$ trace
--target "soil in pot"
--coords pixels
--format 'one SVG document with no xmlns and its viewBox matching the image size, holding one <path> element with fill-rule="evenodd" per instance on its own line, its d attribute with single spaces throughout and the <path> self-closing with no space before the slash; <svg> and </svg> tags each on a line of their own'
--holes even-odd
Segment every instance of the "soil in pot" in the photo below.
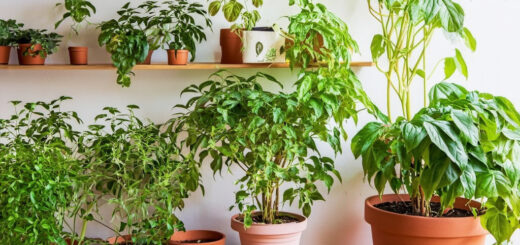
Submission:
<svg viewBox="0 0 520 245">
<path fill-rule="evenodd" d="M 409 195 L 392 195 L 374 196 L 367 199 L 365 203 L 365 218 L 372 228 L 372 236 L 374 245 L 455 245 L 484 245 L 487 232 L 482 228 L 479 217 L 474 217 L 471 213 L 471 208 L 481 209 L 480 203 L 461 198 L 457 199 L 454 204 L 455 211 L 444 210 L 442 217 L 426 217 L 410 215 L 405 214 L 411 212 L 410 201 Z M 433 210 L 432 215 L 440 213 L 440 206 L 433 204 L 432 207 Z M 432 203 L 436 203 L 440 201 L 438 197 L 433 197 Z"/>
<path fill-rule="evenodd" d="M 198 244 L 215 245 L 225 245 L 225 235 L 219 232 L 206 230 L 189 230 L 184 232 L 180 231 L 174 233 L 170 238 L 169 245 L 194 245 Z"/>
<path fill-rule="evenodd" d="M 376 207 L 383 210 L 395 213 L 409 215 L 418 215 L 413 213 L 413 208 L 412 203 L 409 201 L 401 202 L 403 201 L 395 201 L 393 202 L 387 202 L 374 205 Z M 455 208 L 442 211 L 444 212 L 439 216 L 441 205 L 439 202 L 432 202 L 430 205 L 431 208 L 430 217 L 473 217 L 474 215 L 470 210 L 464 209 Z M 480 210 L 478 214 L 483 214 L 485 210 Z"/>
<path fill-rule="evenodd" d="M 31 48 L 32 44 L 19 44 L 17 51 L 20 66 L 21 65 L 44 65 L 45 63 L 46 56 L 45 54 L 43 58 L 38 54 L 37 56 L 36 54 L 37 52 L 42 50 L 42 46 L 39 44 L 35 44 L 32 50 Z M 25 53 L 26 55 L 23 54 Z"/>
<path fill-rule="evenodd" d="M 143 62 L 139 62 L 138 64 L 143 65 L 149 65 L 151 64 L 151 60 L 154 50 L 149 50 L 148 54 L 146 58 Z"/>
<path fill-rule="evenodd" d="M 243 45 L 241 37 L 234 32 L 230 29 L 220 29 L 220 44 L 222 53 L 221 62 L 223 64 L 243 64 L 243 58 L 242 49 Z"/>
<path fill-rule="evenodd" d="M 231 218 L 231 226 L 235 231 L 239 232 L 240 240 L 242 245 L 268 245 L 272 244 L 283 245 L 299 245 L 302 232 L 306 229 L 307 223 L 306 218 L 300 215 L 284 212 L 280 212 L 278 218 L 284 217 L 281 220 L 289 223 L 272 224 L 254 223 L 248 229 L 244 228 L 244 223 L 240 221 L 240 215 L 236 215 Z M 259 217 L 258 213 L 252 217 Z"/>
<path fill-rule="evenodd" d="M 71 65 L 87 65 L 88 63 L 88 47 L 70 47 L 68 48 L 69 52 L 70 60 Z"/>
<path fill-rule="evenodd" d="M 189 51 L 187 50 L 167 50 L 168 56 L 168 64 L 171 65 L 186 65 L 188 62 Z"/>
<path fill-rule="evenodd" d="M 9 46 L 0 46 L 0 65 L 5 65 L 9 63 L 9 59 L 11 50 L 11 47 Z"/>
</svg>

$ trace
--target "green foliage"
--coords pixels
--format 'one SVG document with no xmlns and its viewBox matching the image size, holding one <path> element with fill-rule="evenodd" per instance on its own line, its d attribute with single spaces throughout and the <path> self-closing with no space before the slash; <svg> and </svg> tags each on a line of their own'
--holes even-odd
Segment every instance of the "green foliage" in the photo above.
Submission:
<svg viewBox="0 0 520 245">
<path fill-rule="evenodd" d="M 66 11 L 58 22 L 55 23 L 55 30 L 62 22 L 68 18 L 71 18 L 75 24 L 71 26 L 73 30 L 78 35 L 77 25 L 85 21 L 87 17 L 89 17 L 94 13 L 96 13 L 96 9 L 94 5 L 88 0 L 63 0 L 63 3 L 57 3 L 56 6 L 60 6 L 63 5 Z"/>
<path fill-rule="evenodd" d="M 96 180 L 95 190 L 100 200 L 114 205 L 113 220 L 121 220 L 119 224 L 113 227 L 115 233 L 129 232 L 132 236 L 134 244 L 164 244 L 175 231 L 184 229 L 182 222 L 175 216 L 174 212 L 184 207 L 183 199 L 198 188 L 200 175 L 197 162 L 193 161 L 191 155 L 182 156 L 176 143 L 177 135 L 171 130 L 167 130 L 150 122 L 144 122 L 135 116 L 134 111 L 138 106 L 130 105 L 127 113 L 123 114 L 116 108 L 108 107 L 104 109 L 105 113 L 97 116 L 96 119 L 105 123 L 90 125 L 85 135 L 80 151 L 87 161 L 95 166 L 91 170 L 91 174 Z"/>
<path fill-rule="evenodd" d="M 131 75 L 134 75 L 132 69 L 137 63 L 145 60 L 149 50 L 149 46 L 147 37 L 144 31 L 134 25 L 139 22 L 140 17 L 136 15 L 138 11 L 130 7 L 130 2 L 123 6 L 121 10 L 118 11 L 119 18 L 103 22 L 99 27 L 101 30 L 98 40 L 100 46 L 106 46 L 106 50 L 110 53 L 114 66 L 116 66 L 118 75 L 117 79 L 117 83 L 124 87 L 129 87 L 131 83 Z"/>
<path fill-rule="evenodd" d="M 79 133 L 73 130 L 71 123 L 79 123 L 80 120 L 75 112 L 61 112 L 60 103 L 71 98 L 62 97 L 49 103 L 42 102 L 30 103 L 25 104 L 22 109 L 18 108 L 19 101 L 12 102 L 18 110 L 10 118 L 0 120 L 0 235 L 3 244 L 56 244 L 65 245 L 63 229 L 65 213 L 77 198 L 79 188 L 83 183 L 83 166 L 74 155 L 74 146 L 78 139 Z"/>
<path fill-rule="evenodd" d="M 39 56 L 43 58 L 56 52 L 61 41 L 62 36 L 58 34 L 53 32 L 49 33 L 46 29 L 21 29 L 16 32 L 16 43 L 21 44 L 33 44 L 30 48 L 32 52 L 29 52 L 29 50 L 24 50 L 23 55 Z M 34 51 L 34 46 L 38 44 L 42 45 L 42 49 L 38 51 Z"/>
<path fill-rule="evenodd" d="M 167 46 L 170 49 L 178 50 L 185 49 L 189 50 L 192 56 L 191 61 L 195 60 L 196 44 L 206 40 L 206 36 L 202 25 L 197 24 L 195 17 L 197 16 L 202 17 L 205 23 L 206 27 L 211 27 L 212 23 L 203 7 L 200 3 L 190 3 L 185 0 L 179 1 L 166 1 L 162 3 L 162 7 L 155 1 L 148 1 L 137 7 L 141 12 L 142 17 L 139 23 L 145 31 L 152 50 Z"/>
<path fill-rule="evenodd" d="M 13 46 L 17 44 L 16 41 L 16 33 L 25 25 L 21 23 L 17 23 L 16 20 L 11 19 L 7 20 L 4 20 L 0 19 L 0 46 Z"/>
<path fill-rule="evenodd" d="M 250 30 L 255 27 L 257 22 L 259 21 L 261 17 L 257 9 L 249 10 L 248 3 L 252 4 L 254 8 L 260 8 L 263 4 L 263 0 L 245 0 L 243 4 L 236 0 L 214 0 L 209 4 L 208 11 L 211 16 L 215 16 L 221 11 L 222 11 L 227 21 L 231 22 L 235 22 L 232 27 L 234 29 L 243 29 Z M 241 23 L 235 23 L 240 17 L 241 19 Z"/>
<path fill-rule="evenodd" d="M 420 111 L 409 121 L 402 117 L 398 118 L 395 123 L 387 125 L 375 122 L 367 124 L 352 140 L 352 151 L 356 157 L 362 156 L 365 176 L 373 182 L 381 195 L 387 182 L 396 193 L 404 186 L 413 199 L 425 200 L 428 205 L 433 195 L 439 195 L 441 199 L 442 209 L 451 207 L 457 197 L 462 196 L 469 199 L 483 198 L 486 212 L 481 218 L 484 226 L 496 239 L 498 244 L 509 239 L 514 231 L 519 227 L 520 213 L 519 187 L 520 181 L 520 115 L 509 100 L 484 93 L 466 91 L 463 87 L 448 83 L 439 83 L 430 90 L 430 105 Z M 429 205 L 416 207 L 419 214 L 429 214 Z"/>
<path fill-rule="evenodd" d="M 450 78 L 457 69 L 467 78 L 468 74 L 466 64 L 458 49 L 454 57 L 448 57 L 439 61 L 431 71 L 427 71 L 426 62 L 427 50 L 436 30 L 441 30 L 458 35 L 473 52 L 476 48 L 476 42 L 470 31 L 464 27 L 464 12 L 460 5 L 452 0 L 421 0 L 417 1 L 401 0 L 389 0 L 379 1 L 367 0 L 370 13 L 381 25 L 382 33 L 374 36 L 371 45 L 372 58 L 379 70 L 384 73 L 387 80 L 387 87 L 388 99 L 392 90 L 396 93 L 402 105 L 402 115 L 408 119 L 413 115 L 410 109 L 410 100 L 412 96 L 410 92 L 413 81 L 422 77 L 424 90 L 424 106 L 427 106 L 426 85 L 440 63 L 444 63 L 445 80 Z M 387 101 L 387 116 L 392 119 L 390 101 Z"/>
</svg>

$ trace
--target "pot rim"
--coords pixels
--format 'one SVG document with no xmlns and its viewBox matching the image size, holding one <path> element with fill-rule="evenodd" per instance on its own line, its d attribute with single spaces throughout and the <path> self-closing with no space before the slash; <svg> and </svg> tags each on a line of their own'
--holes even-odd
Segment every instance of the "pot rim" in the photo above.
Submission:
<svg viewBox="0 0 520 245">
<path fill-rule="evenodd" d="M 226 239 L 226 235 L 223 233 L 218 231 L 210 230 L 206 230 L 202 229 L 200 230 L 194 230 L 178 231 L 174 232 L 174 234 L 171 236 L 169 241 L 174 242 L 180 242 L 177 240 L 173 240 L 173 238 L 175 235 L 175 233 L 179 233 L 181 232 L 187 234 L 197 232 L 203 232 L 212 233 L 220 236 L 221 237 L 217 240 L 211 242 L 201 243 L 202 244 L 208 244 L 210 245 L 215 244 L 219 242 L 227 240 Z M 185 244 L 196 244 L 194 243 L 182 243 Z"/>
<path fill-rule="evenodd" d="M 489 234 L 481 225 L 479 216 L 475 217 L 471 216 L 467 217 L 426 217 L 402 214 L 392 212 L 380 209 L 374 206 L 376 204 L 391 201 L 398 196 L 405 201 L 409 200 L 409 194 L 385 194 L 380 197 L 377 195 L 368 197 L 365 201 L 365 220 L 375 229 L 386 232 L 396 234 L 419 237 L 465 237 L 480 236 Z M 472 207 L 480 208 L 480 203 L 476 201 L 470 200 L 463 198 L 457 198 L 456 202 L 454 206 L 459 208 L 463 207 L 467 204 Z M 418 226 L 424 227 L 418 232 L 410 232 L 411 228 L 417 230 Z M 438 197 L 432 199 L 438 201 Z M 438 228 L 443 226 L 443 230 Z M 454 229 L 449 228 L 454 226 Z"/>
<path fill-rule="evenodd" d="M 180 52 L 184 53 L 189 52 L 189 50 L 183 49 L 175 50 L 177 49 L 168 49 L 165 51 L 169 52 L 173 52 L 177 51 L 177 53 Z"/>
<path fill-rule="evenodd" d="M 86 46 L 69 46 L 68 49 L 71 50 L 86 50 L 89 48 Z"/>
<path fill-rule="evenodd" d="M 290 234 L 297 233 L 301 232 L 306 229 L 307 225 L 307 218 L 301 215 L 289 212 L 281 211 L 278 213 L 292 216 L 298 219 L 300 222 L 277 224 L 253 224 L 248 228 L 246 229 L 243 222 L 237 220 L 240 214 L 236 214 L 231 217 L 231 225 L 232 229 L 240 233 L 256 234 L 263 235 L 267 234 L 272 235 Z M 258 211 L 253 213 L 259 213 Z"/>
</svg>

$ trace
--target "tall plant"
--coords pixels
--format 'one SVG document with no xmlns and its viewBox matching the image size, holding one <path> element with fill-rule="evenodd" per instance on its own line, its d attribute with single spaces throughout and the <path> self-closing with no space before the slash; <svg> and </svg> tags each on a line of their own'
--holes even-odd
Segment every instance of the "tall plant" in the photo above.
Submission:
<svg viewBox="0 0 520 245">
<path fill-rule="evenodd" d="M 83 165 L 76 159 L 74 146 L 78 139 L 79 133 L 72 129 L 72 123 L 79 123 L 80 120 L 75 112 L 60 111 L 60 103 L 71 98 L 62 97 L 49 103 L 41 102 L 27 103 L 19 110 L 20 101 L 11 102 L 17 107 L 16 112 L 8 119 L 0 119 L 0 236 L 3 244 L 56 244 L 65 245 L 64 221 L 71 204 L 77 199 L 78 187 L 82 185 Z"/>
<path fill-rule="evenodd" d="M 482 198 L 486 211 L 481 217 L 483 226 L 494 236 L 499 244 L 507 240 L 519 226 L 519 184 L 517 147 L 519 143 L 520 116 L 510 101 L 505 98 L 475 91 L 469 92 L 461 86 L 445 82 L 435 85 L 424 99 L 425 107 L 414 115 L 411 110 L 411 85 L 414 80 L 422 79 L 426 92 L 426 83 L 435 69 L 427 71 L 426 57 L 429 45 L 435 30 L 440 29 L 460 36 L 473 51 L 476 47 L 476 43 L 470 32 L 463 27 L 464 13 L 460 4 L 449 1 L 379 1 L 374 5 L 368 0 L 370 12 L 381 25 L 383 33 L 375 36 L 371 46 L 373 58 L 381 72 L 385 74 L 387 81 L 388 120 L 368 123 L 352 140 L 352 151 L 356 157 L 362 156 L 362 163 L 366 178 L 372 181 L 381 195 L 388 183 L 396 194 L 403 189 L 410 195 L 414 215 L 433 216 L 430 204 L 434 195 L 440 196 L 441 210 L 452 207 L 455 199 L 462 196 L 468 199 Z M 439 61 L 444 63 L 445 79 L 449 78 L 457 69 L 467 78 L 467 67 L 458 49 L 456 55 Z M 392 122 L 390 103 L 393 90 L 401 102 L 402 115 Z M 388 67 L 382 68 L 380 60 L 384 60 Z"/>
<path fill-rule="evenodd" d="M 332 159 L 321 155 L 315 144 L 322 141 L 329 144 L 335 153 L 341 153 L 341 141 L 347 137 L 343 123 L 350 118 L 357 119 L 358 103 L 362 103 L 372 111 L 377 110 L 367 98 L 349 65 L 350 51 L 356 48 L 353 41 L 348 34 L 347 26 L 320 4 L 301 3 L 302 12 L 291 19 L 292 25 L 287 35 L 292 37 L 294 44 L 288 52 L 292 52 L 291 64 L 305 64 L 300 71 L 296 84 L 296 91 L 289 93 L 267 91 L 261 86 L 261 81 L 266 80 L 282 86 L 274 77 L 260 72 L 247 78 L 220 71 L 216 73 L 206 82 L 186 88 L 182 93 L 193 93 L 194 97 L 185 104 L 176 107 L 186 110 L 174 122 L 177 132 L 186 131 L 189 135 L 183 143 L 188 146 L 201 162 L 210 155 L 212 159 L 210 166 L 216 174 L 225 167 L 236 166 L 245 172 L 237 182 L 241 190 L 236 193 L 235 207 L 241 212 L 246 227 L 252 226 L 253 221 L 271 224 L 282 222 L 279 213 L 282 204 L 298 200 L 298 206 L 305 216 L 310 216 L 313 202 L 324 199 L 317 186 L 322 183 L 330 190 L 334 181 L 334 176 L 341 179 Z M 305 49 L 313 42 L 319 32 L 327 42 L 319 51 Z M 313 71 L 305 69 L 311 62 L 312 57 L 318 57 L 325 65 Z M 345 62 L 339 62 L 331 53 L 343 58 Z M 330 32 L 321 27 L 334 27 Z M 284 189 L 286 184 L 290 184 L 295 187 Z M 314 21 L 315 25 L 305 25 Z M 334 45 L 331 40 L 337 40 Z"/>
<path fill-rule="evenodd" d="M 134 105 L 129 105 L 127 113 L 123 114 L 116 108 L 108 107 L 104 109 L 106 113 L 98 115 L 96 119 L 105 123 L 91 125 L 85 135 L 84 146 L 81 150 L 87 161 L 96 165 L 91 174 L 96 176 L 97 181 L 95 189 L 101 200 L 114 205 L 113 220 L 118 219 L 120 223 L 113 226 L 113 230 L 118 236 L 125 231 L 131 233 L 133 244 L 162 244 L 166 243 L 175 230 L 184 230 L 183 224 L 174 213 L 185 206 L 183 199 L 198 188 L 200 175 L 197 164 L 191 159 L 191 155 L 181 155 L 176 143 L 176 134 L 171 130 L 161 129 L 160 125 L 142 121 L 133 113 L 138 107 Z"/>
</svg>

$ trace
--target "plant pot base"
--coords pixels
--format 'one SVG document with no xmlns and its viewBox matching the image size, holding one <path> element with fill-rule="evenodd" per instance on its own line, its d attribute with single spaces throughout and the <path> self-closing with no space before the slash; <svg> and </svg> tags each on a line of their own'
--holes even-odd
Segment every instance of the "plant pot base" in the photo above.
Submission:
<svg viewBox="0 0 520 245">
<path fill-rule="evenodd" d="M 189 51 L 187 50 L 167 50 L 168 58 L 168 65 L 187 65 L 188 61 Z"/>
<path fill-rule="evenodd" d="M 41 55 L 31 56 L 42 49 L 42 47 L 40 44 L 36 44 L 32 50 L 29 48 L 33 45 L 29 44 L 19 44 L 17 51 L 20 66 L 21 65 L 44 65 L 45 63 L 45 59 L 47 59 L 40 56 Z M 27 55 L 23 55 L 25 54 L 27 50 Z M 46 57 L 46 55 L 43 56 Z"/>
<path fill-rule="evenodd" d="M 0 46 L 0 65 L 6 65 L 10 62 L 9 61 L 10 56 L 11 48 L 10 46 Z"/>
</svg>

